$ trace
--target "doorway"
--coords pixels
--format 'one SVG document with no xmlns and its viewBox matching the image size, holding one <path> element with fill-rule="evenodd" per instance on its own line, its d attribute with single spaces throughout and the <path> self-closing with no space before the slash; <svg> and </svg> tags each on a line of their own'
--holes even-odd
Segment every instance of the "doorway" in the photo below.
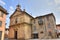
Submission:
<svg viewBox="0 0 60 40">
<path fill-rule="evenodd" d="M 14 35 L 16 36 L 14 36 L 16 40 L 17 38 L 17 32 L 16 30 Z"/>
<path fill-rule="evenodd" d="M 38 39 L 38 33 L 34 34 L 32 34 L 33 36 L 32 35 L 33 39 Z"/>
</svg>

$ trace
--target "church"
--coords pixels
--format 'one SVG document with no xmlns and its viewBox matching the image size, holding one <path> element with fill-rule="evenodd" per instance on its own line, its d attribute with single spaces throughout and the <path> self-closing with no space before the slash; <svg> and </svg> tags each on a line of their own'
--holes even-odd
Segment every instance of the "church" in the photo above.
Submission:
<svg viewBox="0 0 60 40">
<path fill-rule="evenodd" d="M 18 39 L 22 40 L 35 39 L 52 39 L 56 38 L 56 30 L 55 32 L 56 26 L 56 20 L 54 14 L 52 13 L 41 16 L 38 16 L 34 18 L 34 17 L 29 14 L 24 10 L 22 12 L 21 7 L 20 5 L 17 5 L 15 10 L 13 14 L 10 16 L 10 20 L 9 31 L 9 38 L 12 39 Z"/>
</svg>

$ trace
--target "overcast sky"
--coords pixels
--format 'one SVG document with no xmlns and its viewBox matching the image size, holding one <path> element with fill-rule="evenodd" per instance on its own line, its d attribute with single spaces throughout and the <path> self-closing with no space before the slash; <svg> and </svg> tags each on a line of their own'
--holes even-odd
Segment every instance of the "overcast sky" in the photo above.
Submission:
<svg viewBox="0 0 60 40">
<path fill-rule="evenodd" d="M 26 13 L 27 12 L 33 16 L 36 17 L 36 16 L 45 15 L 50 13 L 54 13 L 54 14 L 56 18 L 56 24 L 60 24 L 60 0 L 0 0 L 0 5 L 2 6 L 8 11 L 9 15 L 7 15 L 7 16 L 6 20 L 7 18 L 6 23 L 7 23 L 6 27 L 8 27 L 10 22 L 9 19 L 10 15 L 15 11 L 17 3 L 18 4 L 20 4 L 22 10 L 25 9 L 26 9 Z"/>
</svg>

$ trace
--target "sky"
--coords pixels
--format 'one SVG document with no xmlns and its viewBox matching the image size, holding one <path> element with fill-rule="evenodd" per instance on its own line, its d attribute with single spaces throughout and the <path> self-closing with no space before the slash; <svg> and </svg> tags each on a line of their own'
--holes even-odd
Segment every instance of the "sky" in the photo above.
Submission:
<svg viewBox="0 0 60 40">
<path fill-rule="evenodd" d="M 25 9 L 27 13 L 28 13 L 34 17 L 44 15 L 51 13 L 54 13 L 54 15 L 56 19 L 56 24 L 60 24 L 60 0 L 0 0 L 0 5 L 6 9 L 9 14 L 8 16 L 7 14 L 6 23 L 7 23 L 6 28 L 8 28 L 10 24 L 9 16 L 10 17 L 12 15 L 16 8 L 16 5 L 20 4 L 22 10 Z"/>
</svg>

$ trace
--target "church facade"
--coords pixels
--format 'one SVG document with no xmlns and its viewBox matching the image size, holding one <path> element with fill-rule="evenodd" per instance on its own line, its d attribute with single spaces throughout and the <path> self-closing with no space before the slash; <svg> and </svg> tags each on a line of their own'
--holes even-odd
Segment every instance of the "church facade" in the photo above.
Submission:
<svg viewBox="0 0 60 40">
<path fill-rule="evenodd" d="M 21 7 L 20 5 L 17 5 L 15 12 L 10 16 L 10 20 L 9 33 L 9 38 L 12 39 L 10 38 L 23 40 L 28 39 L 43 39 L 56 38 L 56 34 L 55 30 L 56 26 L 56 21 L 54 16 L 53 13 L 48 14 L 46 15 L 35 17 L 36 18 L 33 17 L 24 10 L 22 12 Z"/>
</svg>

